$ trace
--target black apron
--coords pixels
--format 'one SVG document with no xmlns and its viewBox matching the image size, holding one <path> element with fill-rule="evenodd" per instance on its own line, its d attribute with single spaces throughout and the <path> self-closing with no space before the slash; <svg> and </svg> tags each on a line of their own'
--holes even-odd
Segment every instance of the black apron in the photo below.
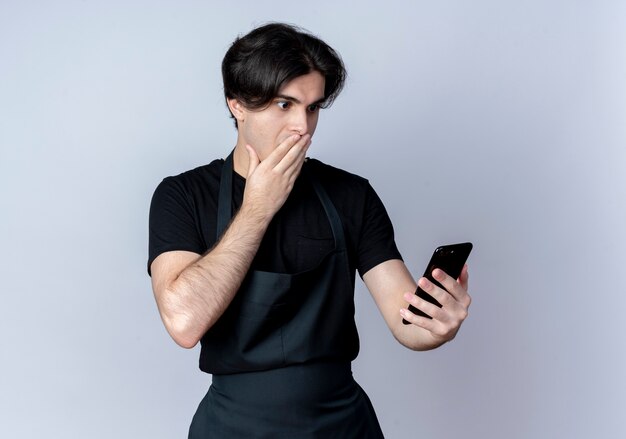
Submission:
<svg viewBox="0 0 626 439">
<path fill-rule="evenodd" d="M 194 416 L 189 433 L 190 439 L 209 438 L 292 438 L 296 439 L 329 438 L 379 439 L 383 437 L 373 408 L 366 394 L 352 378 L 350 362 L 357 356 L 359 347 L 354 315 L 354 299 L 344 232 L 338 213 L 323 188 L 308 170 L 305 163 L 301 175 L 311 183 L 324 209 L 332 230 L 335 246 L 315 268 L 294 274 L 251 270 L 226 311 L 201 340 L 200 368 L 213 375 L 212 384 Z M 217 236 L 221 236 L 232 216 L 232 153 L 226 160 L 222 170 L 218 203 Z"/>
</svg>

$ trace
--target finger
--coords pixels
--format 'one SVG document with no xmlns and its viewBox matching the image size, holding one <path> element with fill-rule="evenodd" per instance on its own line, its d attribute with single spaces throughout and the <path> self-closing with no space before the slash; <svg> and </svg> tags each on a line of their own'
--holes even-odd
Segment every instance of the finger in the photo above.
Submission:
<svg viewBox="0 0 626 439">
<path fill-rule="evenodd" d="M 418 280 L 418 285 L 421 289 L 427 293 L 440 303 L 442 306 L 451 305 L 451 302 L 455 302 L 454 297 L 449 294 L 445 289 L 440 287 L 425 277 L 423 277 Z"/>
<path fill-rule="evenodd" d="M 292 149 L 298 142 L 303 137 L 298 134 L 293 134 L 295 135 L 290 136 L 281 142 L 267 157 L 264 161 L 270 168 L 274 168 Z"/>
<path fill-rule="evenodd" d="M 301 171 L 303 165 L 306 160 L 307 151 L 311 143 L 310 139 L 307 144 L 303 148 L 294 161 L 285 171 L 285 175 L 293 181 L 297 178 Z"/>
<path fill-rule="evenodd" d="M 432 337 L 442 342 L 448 341 L 454 338 L 460 327 L 464 319 L 465 318 L 445 319 L 440 319 L 436 318 L 430 319 L 415 314 L 408 309 L 402 308 L 400 311 L 401 316 L 410 323 L 428 331 Z"/>
<path fill-rule="evenodd" d="M 408 303 L 412 305 L 419 310 L 436 320 L 441 320 L 443 317 L 443 309 L 438 306 L 427 301 L 415 294 L 409 293 L 405 293 L 404 298 Z"/>
<path fill-rule="evenodd" d="M 433 278 L 439 282 L 452 297 L 458 301 L 463 300 L 467 294 L 467 290 L 456 280 L 450 276 L 446 274 L 443 270 L 437 268 L 432 272 Z"/>
<path fill-rule="evenodd" d="M 306 151 L 311 142 L 311 137 L 307 133 L 299 139 L 274 167 L 274 170 L 280 173 L 289 174 L 303 162 L 305 157 Z"/>
<path fill-rule="evenodd" d="M 252 174 L 259 164 L 260 160 L 256 152 L 252 146 L 247 144 L 246 145 L 246 149 L 248 153 L 249 160 L 248 173 L 248 177 Z"/>
<path fill-rule="evenodd" d="M 468 290 L 469 278 L 469 272 L 468 265 L 464 263 L 464 266 L 458 280 L 461 285 L 466 291 Z"/>
<path fill-rule="evenodd" d="M 467 292 L 467 288 L 462 285 L 460 279 L 458 282 L 438 268 L 433 271 L 433 277 L 443 285 L 446 291 L 439 289 L 436 292 L 434 287 L 433 292 L 428 292 L 434 297 L 444 306 L 450 307 L 464 314 L 466 313 L 471 303 L 471 298 Z"/>
<path fill-rule="evenodd" d="M 400 313 L 403 318 L 412 324 L 427 330 L 431 332 L 435 330 L 437 326 L 437 322 L 435 320 L 429 319 L 425 317 L 419 316 L 413 313 L 409 310 L 405 308 L 401 308 Z"/>
</svg>

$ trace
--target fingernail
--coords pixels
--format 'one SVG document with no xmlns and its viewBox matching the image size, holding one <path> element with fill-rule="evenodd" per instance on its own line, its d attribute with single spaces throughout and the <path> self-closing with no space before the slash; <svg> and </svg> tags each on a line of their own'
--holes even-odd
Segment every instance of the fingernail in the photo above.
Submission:
<svg viewBox="0 0 626 439">
<path fill-rule="evenodd" d="M 411 297 L 412 299 L 412 294 L 408 293 L 406 293 L 405 292 L 404 297 L 406 301 L 410 301 Z"/>
<path fill-rule="evenodd" d="M 435 269 L 433 272 L 433 277 L 434 277 L 439 280 L 443 280 L 444 279 L 444 275 L 443 271 L 439 269 Z"/>
</svg>

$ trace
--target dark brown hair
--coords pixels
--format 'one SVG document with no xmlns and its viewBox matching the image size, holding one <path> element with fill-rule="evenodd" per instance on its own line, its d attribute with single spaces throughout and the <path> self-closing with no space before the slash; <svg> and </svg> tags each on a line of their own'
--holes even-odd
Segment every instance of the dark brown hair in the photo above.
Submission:
<svg viewBox="0 0 626 439">
<path fill-rule="evenodd" d="M 222 64 L 222 71 L 225 99 L 238 99 L 247 108 L 252 110 L 264 108 L 277 96 L 281 87 L 295 78 L 317 70 L 325 77 L 324 101 L 320 105 L 325 108 L 330 106 L 344 86 L 346 75 L 345 67 L 339 55 L 322 40 L 294 26 L 281 23 L 270 23 L 253 30 L 246 35 L 235 40 L 225 55 Z"/>
</svg>

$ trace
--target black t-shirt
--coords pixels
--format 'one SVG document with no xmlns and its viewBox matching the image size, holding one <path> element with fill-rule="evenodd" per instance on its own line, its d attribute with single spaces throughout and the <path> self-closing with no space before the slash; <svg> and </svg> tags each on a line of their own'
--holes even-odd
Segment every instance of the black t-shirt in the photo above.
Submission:
<svg viewBox="0 0 626 439">
<path fill-rule="evenodd" d="M 152 199 L 149 224 L 149 250 L 148 271 L 153 260 L 164 251 L 183 250 L 203 254 L 216 244 L 217 210 L 220 177 L 224 161 L 220 159 L 173 177 L 166 177 L 156 189 Z M 362 276 L 370 269 L 386 260 L 402 258 L 395 244 L 392 224 L 381 201 L 367 180 L 339 169 L 327 165 L 317 160 L 309 159 L 304 165 L 320 181 L 338 212 L 345 232 L 353 285 L 355 269 Z M 276 214 L 266 232 L 251 268 L 257 270 L 287 273 L 296 273 L 312 268 L 334 247 L 332 232 L 324 210 L 309 182 L 299 176 L 286 202 Z M 234 172 L 232 208 L 235 213 L 241 204 L 246 180 Z"/>
</svg>

